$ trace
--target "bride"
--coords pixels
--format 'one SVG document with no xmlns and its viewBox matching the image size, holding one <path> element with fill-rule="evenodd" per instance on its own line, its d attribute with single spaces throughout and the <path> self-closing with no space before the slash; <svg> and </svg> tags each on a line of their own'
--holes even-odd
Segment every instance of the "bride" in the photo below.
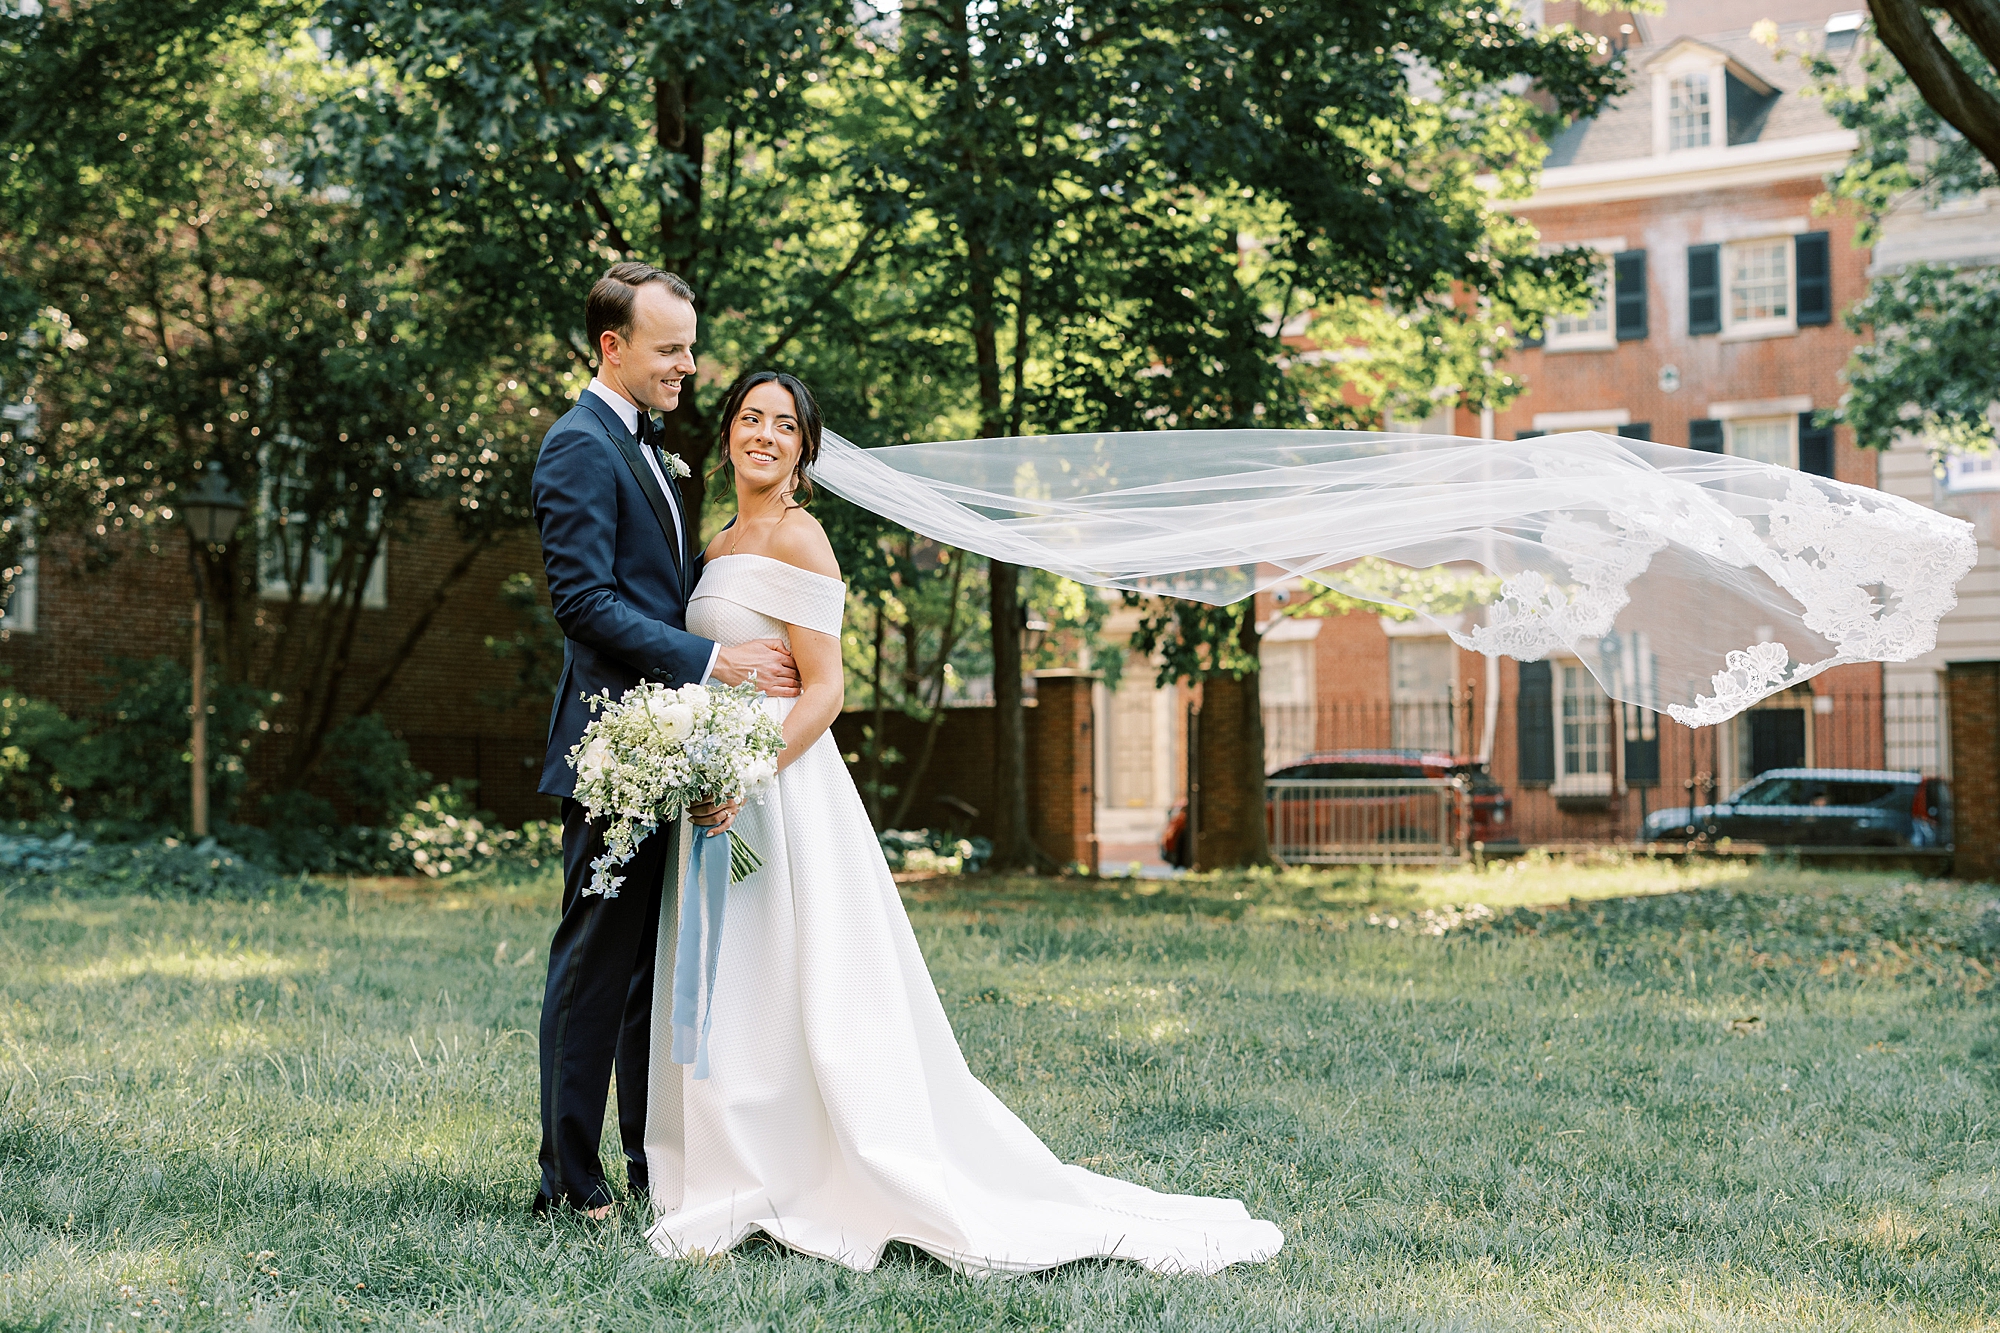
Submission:
<svg viewBox="0 0 2000 1333">
<path fill-rule="evenodd" d="M 868 1271 L 890 1241 L 910 1242 L 964 1273 L 1025 1272 L 1096 1256 L 1130 1259 L 1156 1271 L 1211 1271 L 1276 1255 L 1283 1235 L 1236 1200 L 1167 1195 L 1063 1163 L 966 1067 L 861 802 L 829 731 L 843 704 L 841 623 L 846 591 L 828 539 L 803 505 L 821 443 L 821 416 L 807 388 L 792 376 L 759 370 L 734 385 L 721 413 L 738 517 L 714 539 L 687 611 L 687 629 L 724 645 L 777 637 L 787 640 L 803 683 L 799 697 L 763 701 L 782 721 L 786 746 L 766 798 L 732 816 L 738 832 L 765 857 L 763 867 L 730 889 L 708 1026 L 708 1078 L 669 1060 L 669 1024 L 655 1022 L 644 1148 L 657 1220 L 646 1235 L 664 1256 L 722 1252 L 759 1231 L 796 1250 Z M 660 930 L 654 1012 L 671 1007 L 674 929 Z"/>
</svg>

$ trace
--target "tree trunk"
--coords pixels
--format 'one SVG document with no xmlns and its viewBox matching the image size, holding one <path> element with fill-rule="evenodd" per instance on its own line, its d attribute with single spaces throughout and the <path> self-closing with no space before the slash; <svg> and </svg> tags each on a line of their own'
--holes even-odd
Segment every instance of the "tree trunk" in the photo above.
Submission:
<svg viewBox="0 0 2000 1333">
<path fill-rule="evenodd" d="M 1965 136 L 1996 168 L 2000 168 L 2000 102 L 1960 65 L 1933 28 L 1930 12 L 1917 0 L 1869 0 L 1877 32 L 1927 102 L 1936 112 Z M 1995 8 L 1989 0 L 1961 0 L 1946 7 L 1991 60 L 2000 63 L 2000 52 L 1981 38 L 2000 42 L 2000 16 L 1987 12 Z"/>
<path fill-rule="evenodd" d="M 1030 833 L 1026 789 L 1025 724 L 1021 666 L 1021 628 L 1024 617 L 1019 599 L 1019 569 L 994 559 L 989 564 L 995 720 L 995 845 L 992 864 L 998 870 L 1031 870 L 1038 856 Z M 998 350 L 995 284 L 990 255 L 983 242 L 974 239 L 968 246 L 971 275 L 968 292 L 977 365 L 981 438 L 999 438 L 1005 431 Z"/>
<path fill-rule="evenodd" d="M 695 285 L 697 312 L 706 309 L 698 267 L 703 243 L 702 213 L 702 174 L 705 144 L 702 126 L 693 115 L 688 80 L 677 78 L 655 79 L 655 135 L 659 148 L 686 161 L 675 182 L 676 195 L 661 199 L 658 223 L 661 264 Z M 679 482 L 689 548 L 698 552 L 701 546 L 701 514 L 705 499 L 706 475 L 714 446 L 713 429 L 698 401 L 698 372 L 684 381 L 679 408 L 663 417 L 662 445 L 687 463 L 691 474 Z"/>
<path fill-rule="evenodd" d="M 1264 809 L 1265 745 L 1261 713 L 1260 670 L 1248 670 L 1241 679 L 1244 737 L 1242 749 L 1243 769 L 1239 779 L 1250 798 L 1248 802 L 1249 815 L 1241 838 L 1242 864 L 1260 866 L 1271 864 L 1268 824 Z M 1256 603 L 1254 595 L 1244 606 L 1238 633 L 1238 645 L 1253 663 L 1260 660 L 1260 639 L 1256 619 Z"/>
<path fill-rule="evenodd" d="M 954 563 L 946 623 L 942 631 L 938 651 L 930 677 L 932 686 L 931 715 L 928 721 L 921 751 L 907 770 L 902 793 L 895 817 L 895 827 L 904 827 L 914 804 L 916 790 L 926 775 L 946 715 L 943 701 L 946 693 L 946 672 L 956 643 L 963 575 L 969 556 L 961 551 Z"/>
</svg>

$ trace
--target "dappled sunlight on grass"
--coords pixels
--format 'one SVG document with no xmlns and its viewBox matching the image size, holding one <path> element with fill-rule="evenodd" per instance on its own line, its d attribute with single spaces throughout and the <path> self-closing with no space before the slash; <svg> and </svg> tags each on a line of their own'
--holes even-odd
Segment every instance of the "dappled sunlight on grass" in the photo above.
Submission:
<svg viewBox="0 0 2000 1333">
<path fill-rule="evenodd" d="M 1530 852 L 1527 856 L 1459 867 L 1363 866 L 1207 872 L 1162 879 L 1118 876 L 1066 879 L 1032 877 L 978 876 L 918 881 L 904 887 L 913 902 L 964 911 L 1016 911 L 1031 908 L 1064 916 L 1100 910 L 1205 914 L 1236 920 L 1290 920 L 1336 910 L 1376 907 L 1410 910 L 1479 904 L 1497 909 L 1688 891 L 1756 882 L 1774 888 L 1832 880 L 1869 881 L 1870 875 L 1832 875 L 1718 860 L 1676 860 L 1611 853 L 1597 858 L 1554 858 Z"/>
<path fill-rule="evenodd" d="M 157 977 L 220 983 L 288 975 L 314 966 L 310 961 L 252 952 L 236 954 L 141 954 L 103 959 L 79 966 L 50 969 L 49 980 L 59 984 L 84 985 Z"/>
</svg>

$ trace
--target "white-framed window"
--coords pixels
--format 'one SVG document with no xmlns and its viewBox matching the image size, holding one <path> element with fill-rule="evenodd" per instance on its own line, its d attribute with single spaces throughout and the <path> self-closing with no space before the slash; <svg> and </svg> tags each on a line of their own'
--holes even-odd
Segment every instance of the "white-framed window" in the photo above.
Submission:
<svg viewBox="0 0 2000 1333">
<path fill-rule="evenodd" d="M 32 633 L 37 629 L 39 596 L 39 559 L 35 546 L 34 523 L 35 511 L 30 508 L 23 511 L 19 519 L 25 536 L 21 572 L 12 581 L 4 607 L 0 609 L 0 632 Z M 39 406 L 32 401 L 0 405 L 0 439 L 12 437 L 25 442 L 39 439 Z"/>
<path fill-rule="evenodd" d="M 273 477 L 268 469 L 263 473 L 262 498 L 258 513 L 259 583 L 261 596 L 267 600 L 288 600 L 292 595 L 292 572 L 302 574 L 302 599 L 315 602 L 329 594 L 331 574 L 341 559 L 343 544 L 339 534 L 311 533 L 308 515 L 294 506 L 291 498 L 306 487 L 291 478 Z M 386 541 L 372 562 L 362 593 L 362 607 L 372 609 L 386 608 Z M 310 543 L 302 552 L 301 543 L 309 539 Z"/>
<path fill-rule="evenodd" d="M 1552 790 L 1558 795 L 1608 795 L 1613 791 L 1616 730 L 1610 701 L 1587 668 L 1577 660 L 1555 662 L 1557 729 L 1555 750 L 1556 776 Z"/>
<path fill-rule="evenodd" d="M 1624 236 L 1606 236 L 1542 245 L 1542 254 L 1554 254 L 1565 248 L 1581 248 L 1596 252 L 1597 265 L 1593 278 L 1595 295 L 1590 310 L 1578 313 L 1550 314 L 1545 321 L 1544 350 L 1556 352 L 1610 350 L 1617 346 L 1613 309 L 1614 295 L 1613 256 L 1628 248 Z"/>
<path fill-rule="evenodd" d="M 0 613 L 0 631 L 15 633 L 28 633 L 37 630 L 39 598 L 38 594 L 39 556 L 30 550 L 23 554 L 21 572 L 15 576 L 9 589 L 4 611 Z"/>
<path fill-rule="evenodd" d="M 1944 477 L 1945 489 L 1952 493 L 1978 492 L 2000 490 L 2000 452 L 1975 455 L 1955 453 L 1947 455 L 1944 464 Z"/>
<path fill-rule="evenodd" d="M 1455 751 L 1455 709 L 1453 700 L 1457 649 L 1451 638 L 1428 635 L 1419 637 L 1394 637 L 1389 640 L 1391 679 L 1391 743 L 1393 747 L 1445 752 Z"/>
<path fill-rule="evenodd" d="M 1724 247 L 1724 335 L 1750 336 L 1793 331 L 1796 327 L 1792 264 L 1795 241 L 1789 234 L 1733 243 Z"/>
<path fill-rule="evenodd" d="M 1612 349 L 1617 346 L 1611 318 L 1612 290 L 1611 264 L 1608 257 L 1601 255 L 1594 281 L 1595 302 L 1588 312 L 1563 314 L 1550 317 L 1545 338 L 1545 349 L 1551 351 Z"/>
<path fill-rule="evenodd" d="M 1668 151 L 1710 147 L 1712 143 L 1712 76 L 1708 71 L 1674 75 L 1668 79 Z"/>
<path fill-rule="evenodd" d="M 1259 689 L 1265 738 L 1266 772 L 1296 761 L 1316 748 L 1317 637 L 1324 624 L 1323 620 L 1278 616 L 1266 628 L 1260 643 Z"/>
<path fill-rule="evenodd" d="M 1769 417 L 1747 417 L 1724 420 L 1724 451 L 1733 456 L 1794 469 L 1798 466 L 1797 432 L 1798 420 L 1796 415 Z"/>
</svg>

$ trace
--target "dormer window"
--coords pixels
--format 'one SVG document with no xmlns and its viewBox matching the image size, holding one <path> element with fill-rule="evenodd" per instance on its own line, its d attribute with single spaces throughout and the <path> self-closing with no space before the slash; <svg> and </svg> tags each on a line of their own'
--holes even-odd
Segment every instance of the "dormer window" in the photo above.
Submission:
<svg viewBox="0 0 2000 1333">
<path fill-rule="evenodd" d="M 1779 90 L 1726 51 L 1692 39 L 1681 39 L 1647 62 L 1652 84 L 1653 151 L 1657 154 L 1710 152 L 1756 140 Z"/>
<path fill-rule="evenodd" d="M 1708 147 L 1712 143 L 1711 122 L 1710 76 L 1707 72 L 1673 76 L 1669 81 L 1669 114 L 1668 123 L 1669 151 Z"/>
</svg>

